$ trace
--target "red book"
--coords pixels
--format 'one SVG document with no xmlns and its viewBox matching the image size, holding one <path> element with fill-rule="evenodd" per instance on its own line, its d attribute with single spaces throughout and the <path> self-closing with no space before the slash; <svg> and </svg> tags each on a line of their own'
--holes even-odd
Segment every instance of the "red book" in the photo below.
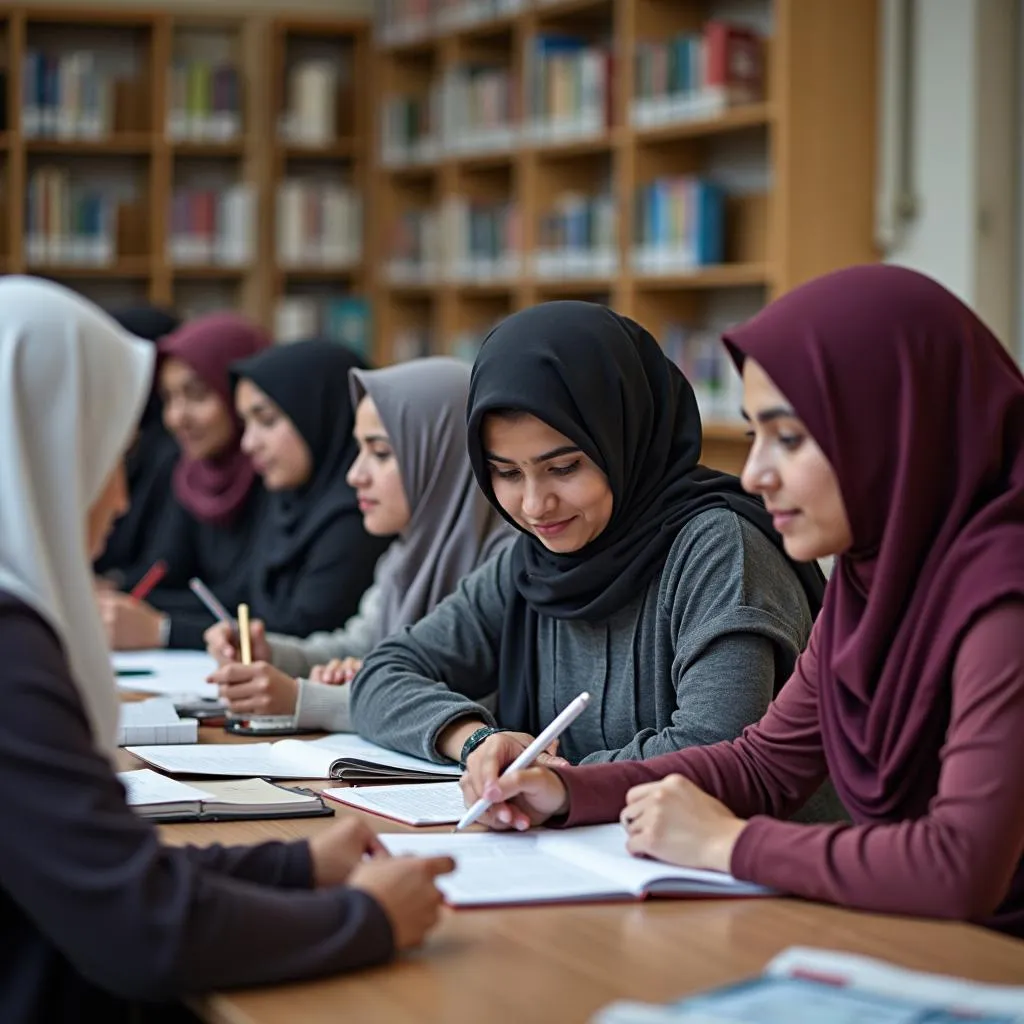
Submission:
<svg viewBox="0 0 1024 1024">
<path fill-rule="evenodd" d="M 720 95 L 727 105 L 760 101 L 764 94 L 764 51 L 762 38 L 753 30 L 723 21 L 713 20 L 706 23 L 704 31 L 705 59 L 705 88 Z"/>
</svg>

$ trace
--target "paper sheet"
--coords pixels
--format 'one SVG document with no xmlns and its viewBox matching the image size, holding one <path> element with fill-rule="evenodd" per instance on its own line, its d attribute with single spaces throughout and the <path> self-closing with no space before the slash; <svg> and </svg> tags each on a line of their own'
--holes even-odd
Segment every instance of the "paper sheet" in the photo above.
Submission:
<svg viewBox="0 0 1024 1024">
<path fill-rule="evenodd" d="M 164 776 L 150 769 L 141 769 L 118 773 L 118 777 L 126 789 L 127 802 L 131 806 L 186 803 L 208 799 L 209 795 L 206 791 Z"/>
<path fill-rule="evenodd" d="M 206 682 L 206 677 L 216 670 L 217 665 L 215 660 L 203 652 L 188 651 L 146 650 L 148 651 L 115 652 L 112 656 L 112 664 L 115 672 L 147 672 L 151 674 L 116 675 L 117 688 L 126 691 L 171 696 L 185 695 L 213 699 L 218 697 L 217 687 Z"/>
<path fill-rule="evenodd" d="M 440 782 L 329 789 L 324 791 L 324 795 L 343 803 L 412 825 L 455 824 L 465 812 L 464 800 L 458 782 Z"/>
</svg>

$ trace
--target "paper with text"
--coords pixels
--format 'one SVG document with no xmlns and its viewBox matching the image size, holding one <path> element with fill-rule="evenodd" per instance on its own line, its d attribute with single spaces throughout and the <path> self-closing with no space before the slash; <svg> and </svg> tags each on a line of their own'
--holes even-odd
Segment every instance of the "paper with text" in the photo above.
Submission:
<svg viewBox="0 0 1024 1024">
<path fill-rule="evenodd" d="M 442 782 L 438 783 L 420 783 L 401 785 L 385 785 L 356 788 L 325 789 L 324 795 L 351 806 L 387 817 L 407 824 L 420 826 L 456 823 L 465 812 L 465 804 L 458 782 Z"/>
</svg>

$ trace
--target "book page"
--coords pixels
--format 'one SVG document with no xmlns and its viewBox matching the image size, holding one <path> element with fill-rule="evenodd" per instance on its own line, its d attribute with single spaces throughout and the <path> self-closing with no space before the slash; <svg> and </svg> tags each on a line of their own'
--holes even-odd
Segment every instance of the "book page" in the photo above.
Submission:
<svg viewBox="0 0 1024 1024">
<path fill-rule="evenodd" d="M 331 752 L 334 759 L 342 758 L 379 765 L 399 771 L 429 772 L 433 774 L 457 777 L 461 776 L 463 770 L 456 764 L 436 763 L 385 748 L 369 741 L 353 733 L 336 733 L 311 741 L 290 741 L 294 742 L 305 742 L 308 747 Z"/>
<path fill-rule="evenodd" d="M 456 860 L 456 870 L 451 874 L 438 878 L 437 884 L 450 904 L 458 906 L 478 906 L 543 902 L 621 898 L 629 895 L 622 886 L 609 879 L 556 856 L 549 855 L 541 848 L 537 834 L 487 833 L 425 835 L 383 834 L 378 837 L 391 853 L 421 856 L 449 855 Z"/>
<path fill-rule="evenodd" d="M 455 824 L 466 811 L 463 797 L 458 783 L 452 782 L 435 783 L 416 783 L 403 785 L 386 785 L 358 788 L 338 788 L 325 790 L 324 795 L 346 804 L 412 825 Z"/>
<path fill-rule="evenodd" d="M 190 744 L 166 746 L 150 745 L 125 747 L 127 751 L 157 768 L 172 774 L 242 776 L 264 776 L 282 778 L 310 778 L 306 773 L 288 774 L 289 766 L 273 757 L 270 743 L 250 744 Z"/>
<path fill-rule="evenodd" d="M 206 791 L 166 777 L 148 768 L 133 771 L 118 772 L 118 778 L 126 790 L 127 803 L 132 806 L 184 803 L 205 800 L 209 795 Z"/>
<path fill-rule="evenodd" d="M 204 652 L 190 651 L 147 650 L 115 652 L 111 656 L 118 688 L 125 691 L 171 696 L 185 695 L 216 700 L 218 696 L 217 686 L 206 682 L 207 676 L 217 669 L 217 662 Z"/>
<path fill-rule="evenodd" d="M 218 780 L 204 783 L 204 788 L 209 795 L 206 802 L 235 807 L 273 807 L 317 803 L 318 797 L 308 793 L 297 792 L 271 783 L 261 778 Z"/>
<path fill-rule="evenodd" d="M 626 849 L 626 833 L 619 823 L 569 829 L 562 832 L 541 832 L 542 845 L 553 855 L 562 857 L 599 874 L 607 876 L 636 895 L 649 891 L 704 894 L 720 893 L 724 896 L 753 895 L 766 895 L 771 892 L 767 888 L 738 880 L 725 873 L 670 865 L 660 861 L 632 856 Z"/>
</svg>

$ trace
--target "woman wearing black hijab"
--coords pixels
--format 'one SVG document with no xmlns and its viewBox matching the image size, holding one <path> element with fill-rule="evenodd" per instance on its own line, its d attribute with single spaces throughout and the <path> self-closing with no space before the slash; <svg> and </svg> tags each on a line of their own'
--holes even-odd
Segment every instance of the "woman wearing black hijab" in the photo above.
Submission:
<svg viewBox="0 0 1024 1024">
<path fill-rule="evenodd" d="M 115 525 L 104 552 L 94 565 L 95 574 L 109 579 L 117 588 L 130 589 L 158 559 L 168 526 L 167 518 L 172 510 L 171 479 L 178 452 L 176 445 L 163 426 L 160 400 L 155 388 L 151 392 L 140 422 L 136 439 L 125 458 L 130 501 L 130 509 Z M 132 335 L 155 343 L 176 329 L 180 322 L 174 314 L 154 306 L 142 305 L 111 312 L 112 317 Z"/>
<path fill-rule="evenodd" d="M 357 610 L 361 596 L 372 583 L 375 564 L 393 538 L 376 538 L 365 532 L 355 492 L 345 479 L 358 448 L 353 436 L 354 414 L 348 384 L 348 369 L 366 367 L 343 345 L 324 340 L 311 340 L 273 347 L 233 365 L 236 408 L 246 427 L 241 444 L 270 493 L 263 523 L 249 557 L 252 565 L 248 604 L 267 630 L 300 636 L 343 625 Z"/>
<path fill-rule="evenodd" d="M 646 758 L 669 751 L 733 738 L 762 715 L 806 643 L 825 585 L 819 570 L 788 561 L 762 502 L 744 494 L 737 478 L 700 467 L 701 424 L 692 388 L 646 330 L 596 303 L 550 302 L 512 315 L 490 333 L 474 366 L 468 410 L 470 456 L 479 484 L 493 504 L 522 535 L 516 543 L 464 581 L 458 592 L 403 635 L 386 641 L 366 659 L 350 700 L 354 727 L 369 739 L 424 757 L 469 762 L 463 789 L 472 798 L 576 695 L 589 690 L 591 704 L 563 735 L 558 753 L 573 763 Z M 816 816 L 839 816 L 833 801 L 813 809 Z"/>
</svg>

